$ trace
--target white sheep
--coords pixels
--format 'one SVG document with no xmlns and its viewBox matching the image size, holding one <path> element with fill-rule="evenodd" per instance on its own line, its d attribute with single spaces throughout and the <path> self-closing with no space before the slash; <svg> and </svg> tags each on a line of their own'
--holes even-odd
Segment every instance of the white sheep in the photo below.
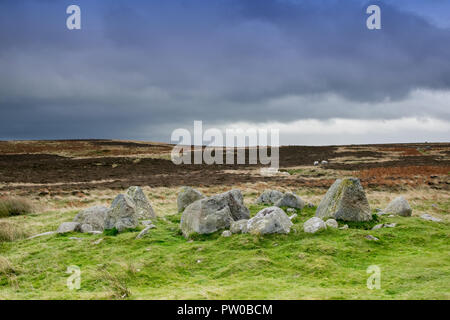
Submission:
<svg viewBox="0 0 450 320">
<path fill-rule="evenodd" d="M 319 165 L 319 161 L 314 161 L 314 166 L 315 166 Z"/>
</svg>

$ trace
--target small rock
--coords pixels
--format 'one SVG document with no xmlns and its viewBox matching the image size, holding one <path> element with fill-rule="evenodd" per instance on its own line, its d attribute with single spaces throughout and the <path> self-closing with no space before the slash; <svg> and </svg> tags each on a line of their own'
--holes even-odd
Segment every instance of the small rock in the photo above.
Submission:
<svg viewBox="0 0 450 320">
<path fill-rule="evenodd" d="M 60 234 L 72 232 L 76 231 L 80 226 L 80 224 L 76 222 L 64 222 L 58 227 L 57 232 L 58 233 Z"/>
<path fill-rule="evenodd" d="M 289 213 L 295 214 L 296 212 L 297 211 L 293 208 L 288 208 L 287 207 L 286 212 Z"/>
<path fill-rule="evenodd" d="M 338 229 L 343 230 L 349 229 L 349 226 L 346 224 Z"/>
<path fill-rule="evenodd" d="M 310 208 L 314 208 L 315 205 L 314 204 L 310 202 L 310 203 L 307 204 L 307 207 Z"/>
<path fill-rule="evenodd" d="M 371 235 L 367 235 L 366 237 L 365 235 L 365 239 L 372 241 L 378 241 L 379 239 Z"/>
<path fill-rule="evenodd" d="M 388 216 L 389 218 L 396 217 L 394 215 L 390 215 Z"/>
<path fill-rule="evenodd" d="M 101 238 L 93 242 L 93 244 L 97 245 L 101 243 L 103 240 L 103 238 Z"/>
<path fill-rule="evenodd" d="M 439 208 L 438 207 L 436 204 L 432 204 L 431 207 L 435 208 Z"/>
<path fill-rule="evenodd" d="M 195 262 L 200 263 L 203 261 L 201 260 L 200 259 Z"/>
<path fill-rule="evenodd" d="M 315 233 L 321 230 L 326 229 L 326 225 L 324 221 L 321 219 L 317 217 L 312 217 L 314 218 L 311 218 L 305 222 L 303 228 L 304 228 L 304 232 L 311 233 Z"/>
<path fill-rule="evenodd" d="M 297 217 L 298 216 L 296 213 L 292 215 L 288 218 L 291 220 L 291 221 Z"/>
<path fill-rule="evenodd" d="M 384 224 L 383 227 L 386 228 L 392 228 L 396 227 L 397 224 L 396 223 L 393 223 L 389 224 Z"/>
<path fill-rule="evenodd" d="M 222 237 L 230 237 L 232 235 L 231 231 L 227 230 L 226 230 L 222 232 Z"/>
<path fill-rule="evenodd" d="M 338 222 L 334 219 L 329 219 L 325 221 L 326 226 L 329 227 L 334 228 L 338 228 Z"/>
<path fill-rule="evenodd" d="M 86 233 L 88 233 L 94 235 L 102 234 L 103 232 L 95 230 L 91 231 Z"/>
<path fill-rule="evenodd" d="M 425 220 L 437 222 L 442 222 L 442 219 L 434 217 L 428 214 L 422 214 L 420 217 Z"/>
<path fill-rule="evenodd" d="M 152 221 L 153 220 L 145 220 L 141 221 L 141 224 L 145 226 L 147 226 L 153 224 Z"/>
<path fill-rule="evenodd" d="M 231 223 L 230 230 L 233 234 L 243 233 L 247 233 L 248 231 L 248 226 L 247 228 L 248 220 L 249 219 L 244 219 L 237 221 Z"/>
<path fill-rule="evenodd" d="M 375 225 L 372 229 L 373 230 L 375 230 L 383 228 L 383 224 L 379 224 Z"/>
<path fill-rule="evenodd" d="M 75 237 L 69 237 L 70 240 L 83 240 L 83 238 Z"/>
<path fill-rule="evenodd" d="M 49 231 L 47 232 L 46 232 L 34 235 L 28 238 L 29 239 L 33 239 L 39 237 L 48 235 L 52 235 L 56 233 L 55 231 Z"/>
<path fill-rule="evenodd" d="M 389 214 L 397 215 L 407 217 L 411 216 L 412 212 L 412 210 L 408 202 L 403 196 L 399 196 L 390 202 L 383 212 L 385 212 Z"/>
<path fill-rule="evenodd" d="M 136 239 L 140 239 L 147 234 L 148 234 L 149 230 L 155 227 L 154 225 L 150 225 L 146 227 L 136 236 Z"/>
</svg>

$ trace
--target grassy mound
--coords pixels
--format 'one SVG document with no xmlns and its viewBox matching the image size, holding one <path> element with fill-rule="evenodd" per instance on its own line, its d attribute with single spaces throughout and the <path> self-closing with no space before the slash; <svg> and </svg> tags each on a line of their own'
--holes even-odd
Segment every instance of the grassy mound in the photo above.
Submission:
<svg viewBox="0 0 450 320">
<path fill-rule="evenodd" d="M 449 224 L 429 222 L 416 217 L 381 217 L 379 223 L 396 222 L 398 227 L 375 230 L 366 230 L 368 226 L 352 224 L 348 230 L 328 229 L 316 234 L 303 233 L 303 223 L 314 215 L 315 208 L 306 208 L 298 212 L 290 234 L 258 237 L 247 234 L 235 235 L 228 238 L 221 237 L 219 232 L 209 235 L 196 235 L 190 242 L 182 236 L 179 229 L 180 214 L 169 215 L 156 221 L 157 228 L 141 239 L 135 240 L 138 230 L 117 234 L 88 235 L 81 234 L 53 235 L 34 239 L 0 243 L 0 255 L 12 266 L 21 266 L 14 274 L 14 284 L 0 273 L 0 299 L 236 299 L 450 299 Z M 55 229 L 60 222 L 70 220 L 76 213 L 50 212 L 29 216 L 24 220 L 25 228 L 36 233 Z M 366 270 L 372 264 L 381 268 L 381 290 L 368 290 L 366 283 L 368 276 Z M 78 266 L 81 272 L 81 289 L 69 290 L 66 283 L 70 276 L 67 272 L 69 266 Z M 264 206 L 250 206 L 252 216 Z M 369 234 L 381 239 L 375 242 L 363 238 Z M 22 217 L 7 218 L 13 221 Z"/>
</svg>

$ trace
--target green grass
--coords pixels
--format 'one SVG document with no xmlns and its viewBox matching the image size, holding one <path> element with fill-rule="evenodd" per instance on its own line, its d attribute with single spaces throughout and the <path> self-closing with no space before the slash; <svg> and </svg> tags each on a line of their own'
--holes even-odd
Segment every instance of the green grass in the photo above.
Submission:
<svg viewBox="0 0 450 320">
<path fill-rule="evenodd" d="M 0 299 L 365 299 L 450 299 L 450 285 L 449 224 L 429 222 L 415 217 L 380 218 L 380 222 L 397 222 L 397 228 L 385 228 L 373 231 L 367 230 L 361 225 L 352 224 L 348 230 L 328 229 L 317 234 L 307 234 L 303 232 L 303 222 L 314 215 L 315 208 L 307 208 L 299 212 L 290 234 L 259 237 L 246 234 L 234 235 L 228 238 L 221 237 L 219 232 L 209 235 L 196 235 L 192 241 L 187 241 L 179 231 L 180 214 L 170 215 L 156 221 L 157 228 L 141 239 L 135 240 L 138 230 L 117 234 L 86 235 L 82 234 L 53 235 L 34 239 L 0 243 L 0 251 L 5 271 L 0 273 Z M 56 229 L 60 222 L 70 220 L 76 213 L 49 212 L 7 219 L 15 222 L 22 221 L 26 232 L 37 233 Z M 365 286 L 369 275 L 365 272 L 370 265 L 379 265 L 381 272 L 381 290 L 370 290 Z M 65 284 L 68 277 L 67 268 L 74 265 L 81 269 L 81 289 L 70 291 Z M 252 215 L 265 206 L 251 205 L 250 210 Z M 368 233 L 378 238 L 377 242 L 369 241 L 364 238 Z M 75 236 L 83 240 L 71 240 Z M 94 243 L 101 238 L 101 243 Z"/>
</svg>

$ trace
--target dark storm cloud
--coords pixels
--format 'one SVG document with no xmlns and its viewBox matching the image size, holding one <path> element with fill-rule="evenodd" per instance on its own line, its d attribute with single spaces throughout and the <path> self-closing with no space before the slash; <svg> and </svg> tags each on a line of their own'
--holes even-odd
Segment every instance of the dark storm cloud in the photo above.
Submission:
<svg viewBox="0 0 450 320">
<path fill-rule="evenodd" d="M 336 117 L 362 119 L 391 119 L 406 116 L 425 116 L 450 119 L 448 105 L 383 106 L 382 101 L 403 101 L 414 90 L 448 90 L 450 86 L 450 30 L 436 26 L 413 12 L 381 2 L 383 30 L 369 32 L 365 25 L 367 3 L 360 1 L 192 0 L 180 1 L 75 1 L 82 8 L 82 31 L 70 31 L 65 28 L 65 8 L 74 1 L 7 1 L 0 2 L 0 138 L 75 138 L 92 137 L 168 139 L 173 128 L 190 125 L 195 118 L 217 124 L 238 121 L 287 121 L 306 118 L 327 119 Z M 278 103 L 285 98 L 292 103 Z"/>
</svg>

